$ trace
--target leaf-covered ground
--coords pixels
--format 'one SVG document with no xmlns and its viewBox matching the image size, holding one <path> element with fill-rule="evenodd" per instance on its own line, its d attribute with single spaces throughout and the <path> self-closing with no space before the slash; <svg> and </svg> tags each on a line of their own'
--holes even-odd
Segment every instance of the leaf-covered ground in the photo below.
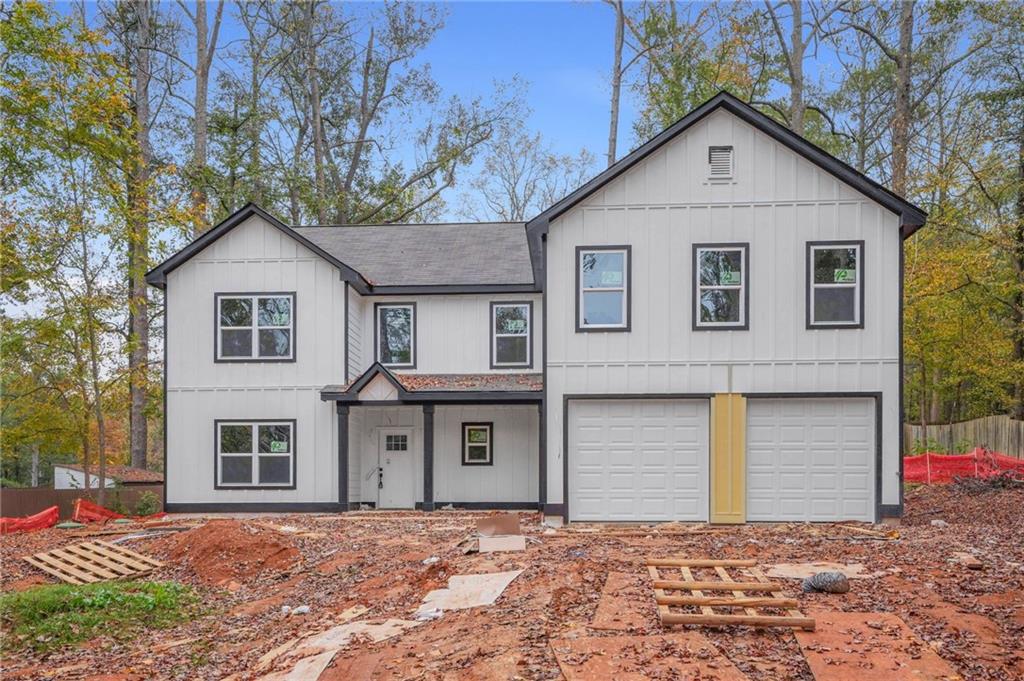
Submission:
<svg viewBox="0 0 1024 681">
<path fill-rule="evenodd" d="M 1024 679 L 1024 524 L 1020 519 L 1024 489 L 971 490 L 950 486 L 910 490 L 898 540 L 882 541 L 832 525 L 773 524 L 720 528 L 676 528 L 676 533 L 643 528 L 629 536 L 543 528 L 535 514 L 521 514 L 528 545 L 524 553 L 482 554 L 464 552 L 480 513 L 458 512 L 272 516 L 197 521 L 195 530 L 128 542 L 130 547 L 168 562 L 153 578 L 190 585 L 198 593 L 203 611 L 196 619 L 162 629 L 144 629 L 128 640 L 100 630 L 94 638 L 46 652 L 26 648 L 5 657 L 5 679 L 87 679 L 101 672 L 142 679 L 248 679 L 291 668 L 295 660 L 276 659 L 273 650 L 300 636 L 334 627 L 357 605 L 369 609 L 359 620 L 410 619 L 427 592 L 444 585 L 451 575 L 524 569 L 493 606 L 450 612 L 381 643 L 357 642 L 337 654 L 321 679 L 562 679 L 551 642 L 583 637 L 635 635 L 650 641 L 662 632 L 642 561 L 649 556 L 755 558 L 761 563 L 824 561 L 863 564 L 873 577 L 853 580 L 848 595 L 802 594 L 795 580 L 787 590 L 807 613 L 849 612 L 890 613 L 904 620 L 915 636 L 966 680 Z M 713 644 L 716 658 L 737 668 L 752 681 L 808 680 L 813 677 L 792 631 L 734 628 L 700 631 Z M 48 580 L 19 558 L 26 553 L 81 541 L 85 538 L 51 530 L 0 538 L 4 591 Z M 622 590 L 609 610 L 605 585 L 611 572 L 634 576 L 636 583 Z M 603 598 L 600 618 L 621 608 L 626 630 L 610 631 L 594 627 Z M 643 665 L 653 652 L 626 646 L 622 662 Z M 983 570 L 969 570 L 956 560 L 956 552 L 969 552 L 985 563 Z M 284 615 L 284 606 L 310 606 L 307 615 Z"/>
</svg>

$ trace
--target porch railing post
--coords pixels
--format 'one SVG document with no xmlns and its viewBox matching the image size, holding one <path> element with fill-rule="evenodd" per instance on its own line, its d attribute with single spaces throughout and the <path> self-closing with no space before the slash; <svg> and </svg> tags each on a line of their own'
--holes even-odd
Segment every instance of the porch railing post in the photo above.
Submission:
<svg viewBox="0 0 1024 681">
<path fill-rule="evenodd" d="M 349 491 L 348 487 L 349 465 L 349 406 L 340 402 L 336 403 L 338 436 L 338 495 L 340 510 L 345 511 L 349 510 Z"/>
<path fill-rule="evenodd" d="M 427 511 L 434 511 L 434 494 L 433 485 L 434 463 L 434 418 L 435 406 L 431 404 L 423 404 L 423 463 L 424 467 L 423 474 L 423 495 L 422 510 Z"/>
<path fill-rule="evenodd" d="M 538 482 L 539 486 L 538 495 L 538 506 L 542 513 L 543 513 L 546 502 L 547 488 L 547 472 L 546 439 L 545 414 L 544 403 L 538 404 L 538 429 L 539 433 L 538 452 Z"/>
</svg>

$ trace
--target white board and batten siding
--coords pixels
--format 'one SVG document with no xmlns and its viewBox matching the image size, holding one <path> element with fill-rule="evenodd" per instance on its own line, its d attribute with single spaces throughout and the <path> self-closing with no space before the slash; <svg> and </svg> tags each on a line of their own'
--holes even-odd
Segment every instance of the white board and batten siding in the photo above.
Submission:
<svg viewBox="0 0 1024 681">
<path fill-rule="evenodd" d="M 166 479 L 168 503 L 263 503 L 336 502 L 338 497 L 335 405 L 319 400 L 319 390 L 326 384 L 344 381 L 345 286 L 336 268 L 258 217 L 251 217 L 169 274 L 166 289 L 167 313 L 167 464 Z M 214 419 L 295 419 L 296 488 L 292 490 L 215 490 Z M 214 362 L 216 324 L 215 293 L 295 292 L 295 362 Z"/>
<path fill-rule="evenodd" d="M 551 223 L 547 239 L 546 298 L 548 329 L 547 413 L 548 503 L 563 501 L 563 395 L 843 392 L 880 392 L 883 397 L 883 438 L 882 504 L 898 504 L 899 276 L 899 217 L 741 120 L 721 109 L 694 125 Z M 864 240 L 864 329 L 806 330 L 805 326 L 805 262 L 807 241 Z M 749 242 L 749 331 L 693 331 L 693 243 Z M 620 244 L 632 246 L 631 332 L 625 333 L 575 333 L 575 247 Z M 731 181 L 708 181 L 708 146 L 733 145 L 735 170 Z"/>
<path fill-rule="evenodd" d="M 540 293 L 483 294 L 396 296 L 365 297 L 357 316 L 357 308 L 353 306 L 352 315 L 361 317 L 355 322 L 362 330 L 362 337 L 358 349 L 354 344 L 350 352 L 360 354 L 360 373 L 368 368 L 375 359 L 375 304 L 416 303 L 416 368 L 395 370 L 405 373 L 451 374 L 462 373 L 540 373 L 542 369 L 542 303 Z M 491 302 L 528 301 L 533 302 L 532 329 L 532 368 L 512 368 L 490 369 L 491 338 Z"/>
</svg>

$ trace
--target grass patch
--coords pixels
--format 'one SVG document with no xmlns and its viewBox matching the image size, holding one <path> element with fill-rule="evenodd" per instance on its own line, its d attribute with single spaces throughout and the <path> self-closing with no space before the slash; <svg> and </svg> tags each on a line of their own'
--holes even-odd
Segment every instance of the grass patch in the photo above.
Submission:
<svg viewBox="0 0 1024 681">
<path fill-rule="evenodd" d="M 4 631 L 0 648 L 7 651 L 28 648 L 38 652 L 45 652 L 104 635 L 123 641 L 146 629 L 167 628 L 188 620 L 197 614 L 199 599 L 191 588 L 175 582 L 110 582 L 90 585 L 46 585 L 20 592 L 0 595 L 0 622 Z"/>
</svg>

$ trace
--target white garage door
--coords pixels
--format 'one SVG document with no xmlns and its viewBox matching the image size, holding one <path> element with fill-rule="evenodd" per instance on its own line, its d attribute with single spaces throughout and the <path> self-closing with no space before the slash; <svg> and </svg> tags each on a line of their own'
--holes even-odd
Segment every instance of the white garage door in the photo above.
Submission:
<svg viewBox="0 0 1024 681">
<path fill-rule="evenodd" d="M 705 400 L 655 400 L 638 399 L 617 401 L 578 400 L 569 403 L 569 512 L 571 520 L 594 521 L 666 521 L 670 520 L 705 521 L 708 517 L 709 402 Z"/>
<path fill-rule="evenodd" d="M 747 405 L 746 514 L 749 521 L 798 521 L 875 520 L 875 406 L 872 398 L 800 398 L 768 399 L 750 398 Z"/>
</svg>

